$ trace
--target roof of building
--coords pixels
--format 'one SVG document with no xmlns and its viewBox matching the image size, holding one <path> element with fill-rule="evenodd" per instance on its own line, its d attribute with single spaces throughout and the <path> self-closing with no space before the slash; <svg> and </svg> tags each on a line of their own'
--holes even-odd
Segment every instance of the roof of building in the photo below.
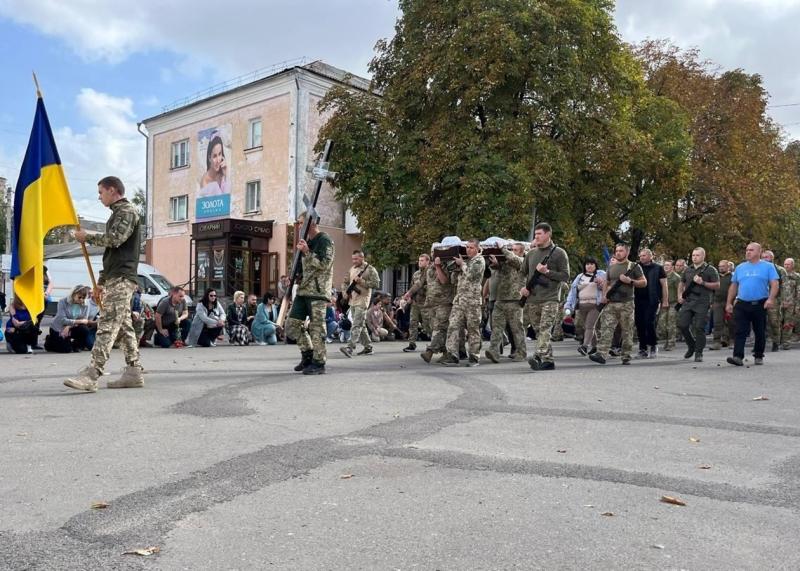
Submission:
<svg viewBox="0 0 800 571">
<path fill-rule="evenodd" d="M 175 113 L 216 98 L 228 95 L 257 84 L 266 82 L 279 76 L 301 70 L 364 91 L 369 90 L 370 84 L 369 80 L 330 65 L 318 60 L 306 63 L 305 57 L 262 69 L 214 86 L 181 99 L 163 107 L 160 114 L 145 119 L 141 122 L 146 123 Z"/>
</svg>

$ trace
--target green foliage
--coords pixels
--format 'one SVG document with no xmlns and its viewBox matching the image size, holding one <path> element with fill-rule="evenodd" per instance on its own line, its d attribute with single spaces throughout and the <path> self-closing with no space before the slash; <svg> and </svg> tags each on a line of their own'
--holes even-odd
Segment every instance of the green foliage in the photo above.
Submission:
<svg viewBox="0 0 800 571">
<path fill-rule="evenodd" d="M 378 41 L 370 94 L 334 88 L 321 103 L 321 111 L 332 113 L 319 138 L 337 141 L 332 161 L 338 173 L 337 192 L 358 218 L 371 259 L 379 266 L 407 263 L 446 235 L 484 238 L 491 235 L 526 238 L 533 213 L 554 225 L 559 243 L 578 255 L 599 251 L 612 233 L 631 232 L 649 245 L 684 252 L 702 238 L 718 244 L 732 234 L 706 231 L 707 213 L 735 211 L 724 205 L 729 198 L 742 199 L 742 192 L 730 194 L 728 180 L 707 181 L 714 176 L 704 160 L 723 161 L 734 172 L 787 188 L 776 154 L 777 132 L 756 106 L 746 106 L 749 128 L 738 128 L 736 101 L 763 98 L 760 78 L 735 71 L 705 83 L 708 70 L 695 59 L 684 63 L 662 43 L 634 50 L 620 41 L 613 26 L 611 0 L 400 0 L 402 14 L 393 39 Z M 758 134 L 758 151 L 745 169 L 745 133 Z M 719 114 L 709 119 L 683 90 L 692 92 Z M 721 125 L 711 153 L 706 130 L 697 128 L 710 122 Z M 743 151 L 720 156 L 735 140 Z M 752 222 L 767 224 L 760 214 Z"/>
</svg>

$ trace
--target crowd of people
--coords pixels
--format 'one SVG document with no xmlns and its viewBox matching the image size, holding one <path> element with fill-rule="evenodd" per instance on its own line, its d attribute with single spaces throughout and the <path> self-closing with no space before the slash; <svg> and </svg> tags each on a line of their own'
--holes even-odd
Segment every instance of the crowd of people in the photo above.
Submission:
<svg viewBox="0 0 800 571">
<path fill-rule="evenodd" d="M 143 301 L 135 282 L 136 237 L 130 228 L 136 225 L 120 181 L 111 176 L 97 185 L 101 201 L 113 211 L 108 234 L 92 238 L 77 230 L 78 241 L 94 240 L 111 253 L 105 275 L 118 275 L 114 289 L 100 281 L 99 296 L 107 306 L 98 305 L 89 286 L 78 285 L 59 302 L 41 347 L 42 316 L 32 316 L 18 297 L 11 301 L 4 331 L 8 352 L 29 353 L 39 350 L 62 353 L 92 350 L 93 364 L 66 386 L 92 391 L 112 345 L 123 347 L 132 377 L 118 386 L 142 386 L 138 347 L 182 348 L 215 346 L 220 340 L 236 346 L 297 343 L 302 358 L 295 370 L 308 374 L 324 374 L 328 343 L 339 342 L 342 354 L 348 358 L 373 354 L 373 343 L 392 340 L 408 340 L 403 352 L 416 352 L 418 341 L 430 341 L 420 355 L 427 364 L 439 353 L 438 364 L 478 366 L 484 341 L 490 341 L 483 355 L 485 362 L 498 363 L 506 348 L 512 362 L 526 361 L 534 371 L 555 370 L 552 343 L 563 338 L 568 327 L 574 333 L 579 353 L 600 365 L 617 356 L 625 366 L 634 358 L 652 359 L 684 342 L 686 359 L 703 362 L 707 335 L 712 337 L 709 350 L 730 349 L 729 364 L 743 365 L 745 343 L 752 333 L 754 364 L 763 365 L 768 335 L 772 351 L 786 350 L 800 340 L 800 276 L 791 257 L 778 266 L 772 252 L 755 243 L 747 245 L 743 263 L 721 260 L 711 265 L 702 246 L 693 249 L 690 260 L 657 258 L 647 247 L 633 256 L 626 244 L 617 244 L 604 269 L 596 258 L 585 257 L 577 274 L 571 273 L 568 254 L 552 241 L 553 230 L 548 223 L 537 223 L 532 242 L 456 240 L 457 247 L 436 248 L 418 257 L 418 268 L 402 298 L 380 291 L 380 276 L 359 249 L 351 253 L 352 266 L 338 289 L 333 287 L 334 242 L 311 221 L 307 240 L 298 240 L 302 273 L 292 293 L 285 330 L 278 325 L 281 304 L 291 282 L 282 275 L 276 296 L 269 292 L 260 297 L 237 290 L 225 308 L 216 289 L 206 289 L 191 315 L 182 287 L 175 287 L 153 308 Z M 534 353 L 528 358 L 527 339 L 534 340 Z"/>
</svg>

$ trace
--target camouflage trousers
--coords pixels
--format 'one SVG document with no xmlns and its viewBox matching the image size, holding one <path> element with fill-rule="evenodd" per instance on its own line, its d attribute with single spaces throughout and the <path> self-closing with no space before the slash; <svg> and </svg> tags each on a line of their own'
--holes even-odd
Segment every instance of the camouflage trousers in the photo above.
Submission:
<svg viewBox="0 0 800 571">
<path fill-rule="evenodd" d="M 431 341 L 427 349 L 433 353 L 441 353 L 445 351 L 445 345 L 451 311 L 452 311 L 452 304 L 438 304 L 430 308 L 431 326 Z"/>
<path fill-rule="evenodd" d="M 599 318 L 597 354 L 607 359 L 617 325 L 621 325 L 622 339 L 622 351 L 621 355 L 623 359 L 630 359 L 633 342 L 634 318 L 634 301 L 608 303 L 601 312 Z"/>
<path fill-rule="evenodd" d="M 371 347 L 371 339 L 366 324 L 367 308 L 358 306 L 351 306 L 350 310 L 352 319 L 351 335 L 347 345 L 352 349 L 355 349 L 358 342 L 362 344 L 365 349 Z"/>
<path fill-rule="evenodd" d="M 780 302 L 776 302 L 774 306 L 767 310 L 767 331 L 769 336 L 773 343 L 782 343 L 783 339 L 783 331 L 782 327 L 783 323 L 783 312 L 780 306 Z"/>
<path fill-rule="evenodd" d="M 561 301 L 558 306 L 558 317 L 555 322 L 553 330 L 551 339 L 554 341 L 563 341 L 564 337 L 563 324 L 564 309 L 565 305 L 565 301 Z"/>
<path fill-rule="evenodd" d="M 678 313 L 674 304 L 670 304 L 669 308 L 665 309 L 661 308 L 658 315 L 657 330 L 657 339 L 663 342 L 665 348 L 670 349 L 675 347 L 677 329 Z"/>
<path fill-rule="evenodd" d="M 524 307 L 525 315 L 525 324 L 530 324 L 536 332 L 536 348 L 535 355 L 543 361 L 553 361 L 551 340 L 554 327 L 560 317 L 559 308 L 559 303 L 555 301 L 543 302 L 536 302 L 528 301 Z"/>
<path fill-rule="evenodd" d="M 135 333 L 132 321 L 130 307 L 131 299 L 137 287 L 136 283 L 123 278 L 113 278 L 104 283 L 105 293 L 102 300 L 102 308 L 98 322 L 96 338 L 92 351 L 91 364 L 98 372 L 102 373 L 109 358 L 114 343 L 119 335 L 127 366 L 139 366 L 139 358 L 138 339 Z"/>
<path fill-rule="evenodd" d="M 792 341 L 793 342 L 800 340 L 800 307 L 796 306 L 784 309 L 784 327 L 787 327 L 784 331 L 784 342 Z"/>
<path fill-rule="evenodd" d="M 303 296 L 298 296 L 294 299 L 286 327 L 286 335 L 296 340 L 300 352 L 313 351 L 313 358 L 314 362 L 322 364 L 326 362 L 327 352 L 325 340 L 326 332 L 325 314 L 327 304 L 327 300 L 314 299 Z M 310 318 L 307 326 L 306 318 Z"/>
<path fill-rule="evenodd" d="M 516 354 L 524 358 L 527 354 L 525 340 L 525 333 L 523 327 L 523 309 L 519 305 L 518 301 L 496 301 L 491 314 L 491 329 L 490 350 L 499 355 L 501 349 L 503 337 L 507 323 L 510 328 L 516 350 Z"/>
<path fill-rule="evenodd" d="M 725 317 L 725 308 L 726 302 L 714 302 L 712 306 L 713 322 L 713 340 L 716 342 L 729 343 L 734 337 L 734 333 L 733 326 L 734 322 L 732 318 L 726 322 Z"/>
<path fill-rule="evenodd" d="M 481 307 L 479 303 L 472 304 L 463 304 L 453 305 L 447 330 L 446 348 L 448 353 L 458 356 L 461 336 L 463 331 L 466 330 L 466 338 L 468 351 L 470 357 L 477 359 L 479 356 L 481 348 L 481 334 L 480 330 L 481 316 Z"/>
<path fill-rule="evenodd" d="M 411 306 L 409 329 L 409 341 L 414 342 L 418 340 L 419 331 L 421 324 L 423 330 L 427 335 L 431 335 L 431 326 L 429 312 L 427 307 L 414 302 Z"/>
</svg>

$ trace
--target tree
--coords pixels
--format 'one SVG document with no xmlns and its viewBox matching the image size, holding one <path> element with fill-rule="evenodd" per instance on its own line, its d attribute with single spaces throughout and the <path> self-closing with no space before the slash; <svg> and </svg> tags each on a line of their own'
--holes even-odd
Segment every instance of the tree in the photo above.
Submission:
<svg viewBox="0 0 800 571">
<path fill-rule="evenodd" d="M 322 112 L 333 112 L 319 139 L 334 138 L 338 196 L 355 212 L 365 236 L 365 245 L 377 265 L 404 263 L 445 235 L 527 237 L 534 207 L 538 218 L 552 221 L 562 244 L 574 252 L 597 251 L 610 232 L 634 226 L 654 235 L 685 188 L 690 144 L 686 115 L 675 102 L 647 91 L 640 65 L 614 32 L 611 0 L 454 0 L 447 2 L 400 0 L 401 15 L 393 40 L 377 42 L 377 54 L 370 67 L 374 77 L 371 94 L 333 89 L 321 103 Z"/>
<path fill-rule="evenodd" d="M 786 227 L 800 209 L 797 152 L 782 149 L 782 133 L 766 113 L 768 95 L 759 76 L 736 70 L 721 73 L 709 62 L 700 60 L 697 50 L 682 51 L 665 41 L 648 41 L 637 46 L 636 52 L 645 67 L 648 86 L 655 95 L 673 100 L 689 118 L 689 131 L 692 137 L 690 175 L 683 195 L 673 205 L 672 215 L 655 237 L 666 250 L 683 256 L 697 245 L 703 245 L 713 259 L 740 258 L 746 241 L 756 240 L 768 244 L 778 244 L 786 235 Z"/>
</svg>

